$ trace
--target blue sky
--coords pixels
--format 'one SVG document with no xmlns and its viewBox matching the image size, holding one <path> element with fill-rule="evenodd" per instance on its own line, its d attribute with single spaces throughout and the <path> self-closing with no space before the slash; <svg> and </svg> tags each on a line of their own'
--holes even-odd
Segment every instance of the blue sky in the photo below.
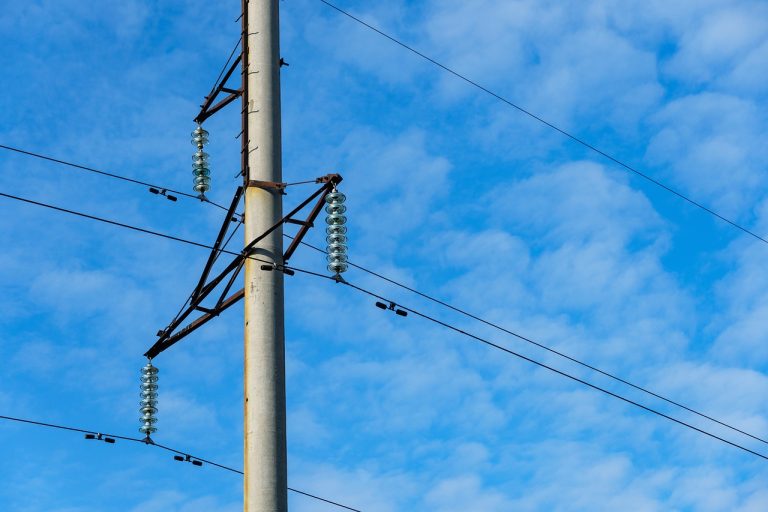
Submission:
<svg viewBox="0 0 768 512">
<path fill-rule="evenodd" d="M 348 200 L 351 260 L 763 437 L 768 436 L 768 342 L 762 320 L 768 307 L 767 246 L 649 184 L 334 12 L 316 0 L 281 1 L 283 72 L 284 179 L 296 182 L 339 171 Z M 768 464 L 761 460 L 418 319 L 382 312 L 366 297 L 327 281 L 297 275 L 286 280 L 289 484 L 369 512 L 507 510 L 760 511 L 768 509 Z M 341 6 L 556 124 L 760 234 L 768 233 L 768 96 L 768 5 L 749 1 L 401 1 L 374 4 L 339 0 Z M 239 35 L 239 1 L 8 1 L 0 22 L 2 82 L 0 142 L 191 192 L 191 120 Z M 207 255 L 203 250 L 2 199 L 0 413 L 126 435 L 137 435 L 138 375 L 143 353 L 189 294 Z M 170 454 L 129 443 L 97 444 L 70 433 L 0 422 L 0 509 L 18 511 L 235 511 L 241 509 L 241 479 L 233 473 L 173 461 Z M 238 305 L 155 360 L 160 372 L 159 441 L 230 466 L 242 467 L 242 309 Z M 215 239 L 220 211 L 190 200 L 172 203 L 134 186 L 6 152 L 0 158 L 0 190 L 203 242 Z M 766 454 L 766 446 L 712 425 L 360 272 L 350 271 L 348 280 Z M 239 172 L 238 109 L 233 106 L 208 121 L 214 200 L 228 204 Z M 323 257 L 303 248 L 292 263 L 324 272 Z M 292 494 L 292 511 L 338 510 Z M 299 202 L 311 189 L 294 188 L 285 205 Z M 308 241 L 323 244 L 317 229 Z"/>
</svg>

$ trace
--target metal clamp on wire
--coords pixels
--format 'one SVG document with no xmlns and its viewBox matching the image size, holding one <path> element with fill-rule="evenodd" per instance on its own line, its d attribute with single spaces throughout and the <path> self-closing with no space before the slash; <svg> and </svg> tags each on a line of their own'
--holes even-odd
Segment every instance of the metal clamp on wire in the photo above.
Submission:
<svg viewBox="0 0 768 512">
<path fill-rule="evenodd" d="M 85 434 L 85 439 L 90 440 L 96 440 L 103 441 L 110 444 L 114 444 L 115 443 L 115 439 L 104 435 L 100 433 L 96 433 L 98 434 Z"/>
<path fill-rule="evenodd" d="M 295 275 L 295 271 L 291 269 L 279 264 L 274 263 L 272 264 L 265 264 L 260 266 L 260 269 L 264 271 L 273 271 L 273 270 L 282 272 L 287 275 L 291 276 Z"/>
<path fill-rule="evenodd" d="M 175 196 L 168 193 L 167 189 L 163 188 L 161 189 L 154 187 L 149 187 L 149 192 L 154 194 L 163 196 L 167 198 L 167 199 L 171 201 L 176 202 L 178 198 Z"/>
<path fill-rule="evenodd" d="M 408 315 L 407 311 L 399 308 L 396 303 L 392 302 L 388 305 L 382 302 L 377 301 L 375 304 L 377 307 L 383 310 L 389 310 L 394 311 L 397 315 L 405 317 Z"/>
<path fill-rule="evenodd" d="M 194 465 L 199 467 L 203 465 L 203 461 L 197 460 L 193 458 L 189 455 L 174 455 L 174 460 L 182 462 L 190 462 Z"/>
</svg>

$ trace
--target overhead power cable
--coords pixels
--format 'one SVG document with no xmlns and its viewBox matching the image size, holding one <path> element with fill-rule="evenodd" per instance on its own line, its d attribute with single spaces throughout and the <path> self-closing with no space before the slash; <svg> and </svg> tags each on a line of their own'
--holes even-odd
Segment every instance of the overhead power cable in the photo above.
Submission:
<svg viewBox="0 0 768 512">
<path fill-rule="evenodd" d="M 414 309 L 406 306 L 366 289 L 353 284 L 346 280 L 299 268 L 286 266 L 289 270 L 321 278 L 345 285 L 357 291 L 390 304 L 390 309 L 399 309 L 417 316 L 479 342 L 562 376 L 600 392 L 697 432 L 768 461 L 768 455 L 766 455 L 712 433 L 626 397 L 529 357 L 443 321 Z"/>
<path fill-rule="evenodd" d="M 558 350 L 513 331 L 425 293 L 348 260 L 347 264 L 351 266 L 382 280 L 406 290 L 446 308 L 512 336 L 522 341 L 533 345 L 574 363 L 656 398 L 746 436 L 768 445 L 768 440 L 745 431 L 660 394 L 642 386 L 633 383 L 615 374 L 601 369 Z M 301 244 L 321 253 L 326 254 L 324 250 L 302 240 Z M 292 239 L 290 235 L 284 233 L 285 237 Z"/>
<path fill-rule="evenodd" d="M 563 129 L 473 80 L 461 73 L 427 55 L 389 34 L 370 24 L 326 0 L 319 0 L 320 2 L 373 31 L 429 62 L 524 114 L 558 132 L 571 140 L 613 162 L 621 167 L 719 219 L 764 243 L 768 244 L 768 239 L 741 225 L 656 179 L 593 145 L 581 138 Z"/>
<path fill-rule="evenodd" d="M 168 191 L 183 197 L 193 199 L 208 203 L 225 211 L 227 208 L 206 198 L 180 191 L 121 175 L 90 167 L 30 151 L 6 145 L 0 144 L 0 149 L 4 149 L 10 151 L 40 159 L 56 163 L 80 170 L 89 172 L 112 178 L 154 189 Z"/>
<path fill-rule="evenodd" d="M 82 433 L 87 435 L 102 436 L 105 438 L 117 439 L 139 443 L 144 445 L 151 446 L 180 455 L 188 459 L 192 459 L 231 472 L 243 475 L 242 471 L 235 468 L 214 462 L 171 447 L 153 442 L 148 442 L 146 438 L 139 438 L 110 434 L 89 429 L 84 429 L 56 424 L 36 421 L 28 419 L 3 415 L 0 415 L 0 420 L 10 421 L 49 428 Z M 286 487 L 289 491 L 348 510 L 356 512 L 362 512 L 361 510 L 353 508 L 335 501 L 327 499 L 311 493 L 291 487 Z"/>
<path fill-rule="evenodd" d="M 104 218 L 65 208 L 55 206 L 47 203 L 36 201 L 18 196 L 0 192 L 0 196 L 57 211 L 120 227 L 147 234 L 207 249 L 213 249 L 213 246 L 174 236 L 143 228 L 120 222 Z M 238 256 L 239 253 L 220 248 L 220 252 Z M 257 259 L 259 261 L 266 263 L 270 261 Z"/>
<path fill-rule="evenodd" d="M 408 311 L 427 320 L 445 327 L 483 343 L 575 381 L 589 387 L 659 416 L 745 451 L 761 458 L 768 460 L 767 456 L 704 430 L 635 401 L 545 364 L 511 350 L 413 309 L 399 305 L 402 310 Z M 80 216 L 145 233 L 204 248 L 210 249 L 214 247 L 188 240 L 101 218 L 6 194 L 0 192 L 0 196 L 2 196 L 55 210 Z M 343 284 L 375 298 L 388 302 L 393 305 L 399 304 L 375 293 L 352 284 L 342 279 L 295 267 L 284 266 L 284 268 Z M 273 263 L 266 260 L 261 260 L 252 256 L 248 258 L 266 263 L 271 265 Z M 234 252 L 220 249 L 221 252 L 237 255 L 239 254 Z M 720 425 L 729 426 L 723 422 L 717 421 Z M 753 438 L 760 439 L 755 436 L 749 435 Z M 728 426 L 734 430 L 738 429 Z"/>
</svg>

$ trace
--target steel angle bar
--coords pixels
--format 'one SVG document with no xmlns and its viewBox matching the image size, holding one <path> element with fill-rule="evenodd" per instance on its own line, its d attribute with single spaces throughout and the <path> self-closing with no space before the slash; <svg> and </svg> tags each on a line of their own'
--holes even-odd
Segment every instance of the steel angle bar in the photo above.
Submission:
<svg viewBox="0 0 768 512">
<path fill-rule="evenodd" d="M 209 108 L 205 113 L 201 113 L 194 121 L 201 123 L 231 103 L 235 100 L 240 97 L 241 93 L 239 90 L 235 92 L 230 94 L 215 105 Z"/>
<path fill-rule="evenodd" d="M 201 303 L 218 285 L 228 275 L 235 269 L 239 267 L 244 259 L 243 255 L 237 255 L 234 259 L 222 272 L 206 284 L 200 291 L 197 296 L 177 318 L 174 322 L 161 332 L 160 337 L 144 355 L 148 357 L 154 357 L 148 354 L 154 353 L 158 354 L 166 349 L 156 350 L 164 345 L 168 339 L 175 335 L 174 332 L 184 321 L 193 312 L 199 309 Z"/>
<path fill-rule="evenodd" d="M 301 227 L 285 252 L 283 258 L 284 264 L 291 257 L 309 230 L 313 225 L 323 206 L 325 199 L 325 195 L 323 194 L 313 208 L 309 216 L 303 221 L 296 222 L 301 225 Z M 326 184 L 321 188 L 321 191 L 329 191 L 344 179 L 338 174 L 330 174 L 317 180 Z"/>
<path fill-rule="evenodd" d="M 217 308 L 221 306 L 225 300 L 225 298 L 241 271 L 246 258 L 241 258 L 239 266 L 231 272 L 231 276 L 229 280 L 222 291 L 218 300 L 215 307 Z"/>
<path fill-rule="evenodd" d="M 241 61 L 242 53 L 235 60 L 218 85 L 206 99 L 204 103 L 201 107 L 201 111 L 193 121 L 197 123 L 201 123 L 216 112 L 234 100 L 242 95 L 242 89 L 236 90 L 226 87 L 227 82 Z M 211 106 L 217 97 L 222 91 L 231 93 L 230 95 L 213 107 Z"/>
<path fill-rule="evenodd" d="M 202 272 L 198 283 L 192 293 L 192 302 L 196 299 L 200 291 L 204 285 L 217 258 L 220 253 L 221 246 L 226 235 L 232 219 L 243 193 L 243 187 L 238 187 L 231 202 L 225 218 L 223 221 L 215 242 L 212 248 L 205 266 Z"/>
<path fill-rule="evenodd" d="M 244 297 L 244 290 L 242 289 L 226 299 L 218 306 L 210 312 L 202 315 L 180 330 L 176 333 L 170 336 L 161 344 L 156 344 L 151 348 L 144 355 L 149 358 L 153 358 L 169 348 L 182 339 L 212 319 L 218 316 L 227 309 L 236 303 Z"/>
</svg>

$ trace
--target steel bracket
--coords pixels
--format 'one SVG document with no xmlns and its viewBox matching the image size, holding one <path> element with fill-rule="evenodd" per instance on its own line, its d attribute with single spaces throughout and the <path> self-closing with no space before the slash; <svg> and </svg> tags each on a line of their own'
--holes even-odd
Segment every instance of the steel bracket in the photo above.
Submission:
<svg viewBox="0 0 768 512">
<path fill-rule="evenodd" d="M 282 183 L 266 181 L 256 180 L 248 180 L 247 185 L 249 187 L 253 187 L 260 188 L 265 190 L 269 190 L 276 191 L 281 194 L 286 195 L 285 189 L 287 185 L 286 183 Z"/>
</svg>

